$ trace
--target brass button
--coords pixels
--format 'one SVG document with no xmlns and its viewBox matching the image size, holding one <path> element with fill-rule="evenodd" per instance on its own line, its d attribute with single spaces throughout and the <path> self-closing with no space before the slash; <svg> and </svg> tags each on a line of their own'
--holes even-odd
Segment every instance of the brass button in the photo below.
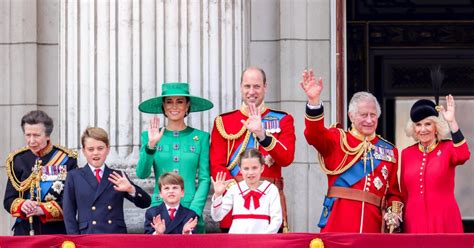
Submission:
<svg viewBox="0 0 474 248">
<path fill-rule="evenodd" d="M 96 210 L 96 207 L 94 206 L 93 205 L 91 209 L 93 210 L 91 211 L 94 211 Z"/>
<path fill-rule="evenodd" d="M 108 210 L 111 210 L 112 208 L 113 207 L 109 205 L 108 208 Z"/>
<path fill-rule="evenodd" d="M 108 220 L 108 224 L 112 224 L 112 220 Z"/>
<path fill-rule="evenodd" d="M 93 222 L 92 220 L 92 224 L 95 225 L 98 223 L 94 220 Z"/>
</svg>

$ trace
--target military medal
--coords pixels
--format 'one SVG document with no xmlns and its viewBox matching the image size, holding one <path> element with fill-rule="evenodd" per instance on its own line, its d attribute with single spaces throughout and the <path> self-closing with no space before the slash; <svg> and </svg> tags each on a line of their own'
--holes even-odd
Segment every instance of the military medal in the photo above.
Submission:
<svg viewBox="0 0 474 248">
<path fill-rule="evenodd" d="M 383 147 L 378 146 L 374 146 L 374 157 L 379 160 L 382 160 L 390 162 L 396 162 L 395 159 L 394 154 L 392 149 L 390 149 Z"/>
<path fill-rule="evenodd" d="M 381 171 L 382 174 L 385 180 L 387 180 L 388 174 L 388 170 L 386 166 L 387 165 L 384 165 Z"/>
<path fill-rule="evenodd" d="M 264 155 L 265 164 L 269 167 L 270 167 L 274 164 L 274 160 L 273 159 L 270 155 L 266 155 L 265 157 Z"/>
<path fill-rule="evenodd" d="M 383 184 L 380 178 L 378 177 L 376 177 L 373 182 L 375 187 L 376 187 L 377 190 L 380 190 L 382 188 Z"/>
<path fill-rule="evenodd" d="M 64 187 L 64 184 L 60 181 L 55 181 L 52 186 L 51 188 L 57 193 L 59 194 L 63 191 Z"/>
<path fill-rule="evenodd" d="M 66 178 L 67 173 L 65 168 L 61 165 L 50 165 L 48 166 L 42 166 L 41 169 L 41 181 L 55 181 L 60 180 L 64 181 Z"/>
<path fill-rule="evenodd" d="M 280 125 L 280 121 L 278 118 L 270 116 L 266 116 L 263 120 L 264 129 L 271 133 L 280 133 L 281 131 Z"/>
</svg>

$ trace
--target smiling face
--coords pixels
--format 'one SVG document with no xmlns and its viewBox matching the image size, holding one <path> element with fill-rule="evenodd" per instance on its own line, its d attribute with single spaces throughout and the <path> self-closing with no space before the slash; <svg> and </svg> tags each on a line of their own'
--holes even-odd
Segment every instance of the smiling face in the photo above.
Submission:
<svg viewBox="0 0 474 248">
<path fill-rule="evenodd" d="M 240 169 L 240 173 L 241 173 L 243 178 L 247 184 L 250 188 L 254 188 L 258 187 L 260 181 L 261 175 L 264 169 L 264 167 L 260 162 L 259 158 L 253 157 L 249 158 L 245 158 L 241 159 Z"/>
<path fill-rule="evenodd" d="M 180 199 L 184 196 L 184 191 L 182 187 L 180 185 L 176 184 L 166 184 L 161 186 L 160 195 L 160 196 L 167 205 L 171 207 L 175 207 L 180 203 Z"/>
<path fill-rule="evenodd" d="M 163 106 L 164 112 L 167 118 L 172 121 L 176 121 L 184 119 L 190 106 L 190 104 L 184 96 L 170 96 L 172 97 L 167 97 L 164 99 Z"/>
<path fill-rule="evenodd" d="M 262 73 L 258 70 L 254 69 L 247 69 L 243 75 L 241 85 L 241 92 L 242 100 L 247 106 L 251 103 L 254 103 L 256 106 L 260 106 L 264 99 L 267 87 L 267 85 L 264 81 Z"/>
<path fill-rule="evenodd" d="M 33 124 L 26 124 L 28 123 L 24 124 L 24 133 L 25 141 L 27 146 L 32 152 L 36 154 L 46 147 L 50 138 L 46 133 L 45 131 L 45 127 L 43 123 Z"/>
<path fill-rule="evenodd" d="M 430 119 L 426 118 L 414 124 L 415 136 L 416 139 L 425 147 L 430 145 L 435 141 L 436 137 L 436 126 L 434 122 Z"/>
<path fill-rule="evenodd" d="M 349 116 L 354 128 L 361 134 L 365 136 L 370 136 L 374 134 L 376 130 L 378 122 L 377 110 L 375 102 L 369 99 L 365 99 L 360 101 L 357 106 L 356 111 L 352 112 L 349 112 Z"/>
<path fill-rule="evenodd" d="M 93 166 L 95 168 L 99 168 L 104 164 L 110 149 L 103 141 L 98 140 L 88 137 L 84 139 L 83 147 L 82 151 L 89 165 Z"/>
</svg>

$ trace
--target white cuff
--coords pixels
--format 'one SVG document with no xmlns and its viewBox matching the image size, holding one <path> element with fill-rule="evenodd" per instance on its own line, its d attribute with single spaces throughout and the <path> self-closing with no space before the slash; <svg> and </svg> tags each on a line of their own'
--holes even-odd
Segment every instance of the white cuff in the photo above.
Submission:
<svg viewBox="0 0 474 248">
<path fill-rule="evenodd" d="M 321 100 L 319 104 L 314 106 L 315 105 L 310 105 L 308 101 L 307 106 L 307 107 L 312 110 L 320 109 L 323 105 L 323 103 Z"/>
</svg>

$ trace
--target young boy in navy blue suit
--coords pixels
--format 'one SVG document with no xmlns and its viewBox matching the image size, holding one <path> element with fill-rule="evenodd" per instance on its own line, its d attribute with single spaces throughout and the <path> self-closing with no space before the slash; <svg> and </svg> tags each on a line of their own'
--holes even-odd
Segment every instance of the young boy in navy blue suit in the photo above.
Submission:
<svg viewBox="0 0 474 248">
<path fill-rule="evenodd" d="M 163 203 L 157 206 L 149 208 L 146 212 L 145 217 L 145 234 L 191 234 L 197 224 L 198 218 L 195 212 L 181 205 L 180 201 L 184 194 L 184 183 L 182 178 L 176 173 L 166 173 L 159 177 L 159 184 L 160 196 L 163 200 Z"/>
<path fill-rule="evenodd" d="M 126 175 L 122 172 L 110 168 L 104 163 L 110 150 L 108 135 L 106 131 L 101 128 L 93 127 L 88 127 L 81 136 L 82 147 L 82 151 L 88 163 L 84 167 L 69 171 L 66 179 L 63 203 L 64 220 L 66 228 L 67 234 L 89 234 L 112 233 L 127 233 L 127 231 L 124 219 L 123 204 L 124 198 L 134 203 L 137 207 L 146 208 L 150 206 L 151 202 L 150 196 L 142 189 L 136 185 L 130 182 Z"/>
</svg>

